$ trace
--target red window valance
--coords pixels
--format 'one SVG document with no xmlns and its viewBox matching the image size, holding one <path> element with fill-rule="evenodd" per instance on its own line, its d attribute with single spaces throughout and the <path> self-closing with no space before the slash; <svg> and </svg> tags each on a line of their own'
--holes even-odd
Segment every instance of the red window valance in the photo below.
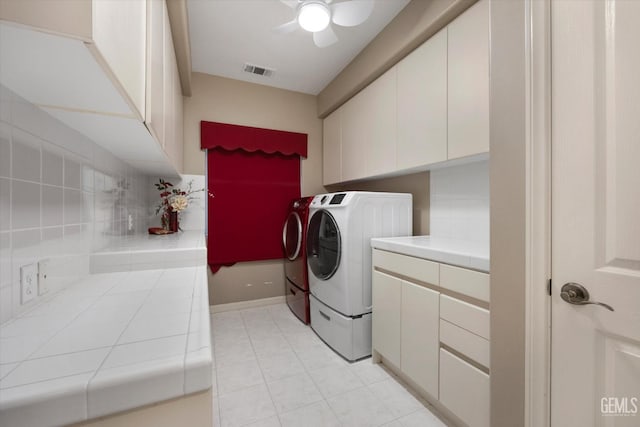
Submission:
<svg viewBox="0 0 640 427">
<path fill-rule="evenodd" d="M 302 157 L 307 157 L 307 134 L 237 125 L 215 122 L 201 121 L 201 149 L 223 148 L 228 151 L 240 149 L 250 153 L 260 151 L 268 154 L 279 153 L 286 155 L 298 155 Z"/>
</svg>

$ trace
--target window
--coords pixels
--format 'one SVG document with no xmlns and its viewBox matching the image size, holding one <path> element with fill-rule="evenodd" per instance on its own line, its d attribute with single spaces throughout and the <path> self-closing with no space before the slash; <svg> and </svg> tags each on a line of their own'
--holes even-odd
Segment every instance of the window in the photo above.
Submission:
<svg viewBox="0 0 640 427">
<path fill-rule="evenodd" d="M 303 134 L 202 121 L 201 126 L 201 147 L 207 149 L 207 185 L 209 194 L 207 218 L 208 230 L 207 243 L 208 263 L 214 273 L 222 266 L 240 262 L 283 258 L 282 229 L 286 219 L 288 206 L 292 199 L 300 197 L 300 156 L 306 156 L 307 135 Z"/>
</svg>

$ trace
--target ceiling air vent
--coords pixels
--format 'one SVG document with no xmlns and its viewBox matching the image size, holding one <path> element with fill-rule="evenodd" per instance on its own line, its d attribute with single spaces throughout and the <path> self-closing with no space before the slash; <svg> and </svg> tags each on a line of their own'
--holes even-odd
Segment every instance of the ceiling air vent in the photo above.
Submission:
<svg viewBox="0 0 640 427">
<path fill-rule="evenodd" d="M 275 71 L 274 69 L 271 69 L 247 63 L 245 63 L 243 69 L 243 71 L 254 74 L 266 77 L 268 77 L 272 76 Z"/>
</svg>

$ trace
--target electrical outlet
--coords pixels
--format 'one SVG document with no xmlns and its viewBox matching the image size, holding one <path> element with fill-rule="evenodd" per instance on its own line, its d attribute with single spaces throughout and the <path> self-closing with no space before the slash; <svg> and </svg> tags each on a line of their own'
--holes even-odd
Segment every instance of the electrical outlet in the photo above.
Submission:
<svg viewBox="0 0 640 427">
<path fill-rule="evenodd" d="M 50 259 L 45 259 L 38 262 L 38 295 L 43 295 L 49 291 L 49 287 L 48 272 Z"/>
<path fill-rule="evenodd" d="M 37 265 L 33 263 L 21 267 L 20 271 L 21 289 L 21 304 L 25 304 L 31 300 L 36 296 L 38 280 L 38 274 Z"/>
</svg>

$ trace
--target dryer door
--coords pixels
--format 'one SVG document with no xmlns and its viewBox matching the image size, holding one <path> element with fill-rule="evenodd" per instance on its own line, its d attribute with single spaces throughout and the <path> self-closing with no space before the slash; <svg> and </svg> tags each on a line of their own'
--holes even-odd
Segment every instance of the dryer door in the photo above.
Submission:
<svg viewBox="0 0 640 427">
<path fill-rule="evenodd" d="M 287 258 L 291 261 L 295 260 L 300 253 L 302 241 L 302 224 L 301 219 L 297 212 L 290 212 L 283 228 L 283 244 Z"/>
<path fill-rule="evenodd" d="M 340 233 L 336 222 L 333 216 L 327 210 L 319 210 L 313 214 L 309 222 L 307 237 L 307 261 L 310 271 L 319 279 L 326 280 L 332 277 L 337 270 L 340 262 L 341 244 Z"/>
</svg>

